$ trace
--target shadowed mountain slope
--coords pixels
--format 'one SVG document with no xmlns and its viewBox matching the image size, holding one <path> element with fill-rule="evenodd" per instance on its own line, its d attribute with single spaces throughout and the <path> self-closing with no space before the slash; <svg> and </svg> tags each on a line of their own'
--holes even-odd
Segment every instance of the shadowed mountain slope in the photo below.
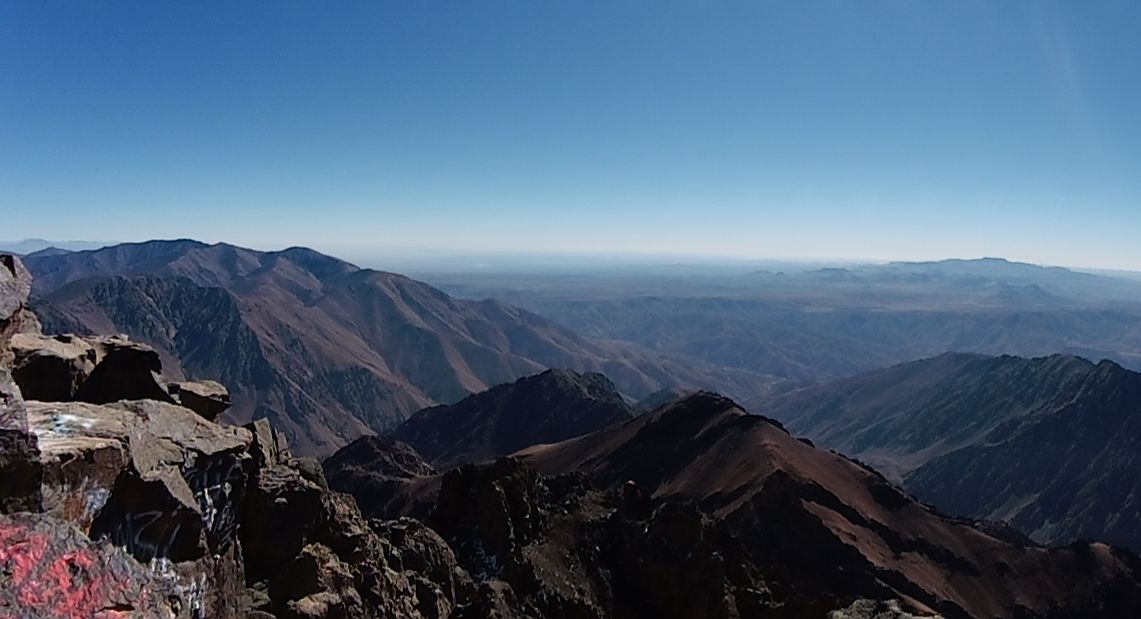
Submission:
<svg viewBox="0 0 1141 619">
<path fill-rule="evenodd" d="M 706 512 L 723 519 L 741 541 L 748 555 L 770 575 L 797 591 L 903 599 L 915 608 L 930 608 L 954 617 L 1108 616 L 1141 608 L 1140 565 L 1133 554 L 1101 544 L 1080 543 L 1054 550 L 997 538 L 964 522 L 949 519 L 908 498 L 884 478 L 858 464 L 800 441 L 766 418 L 748 414 L 728 399 L 702 392 L 610 428 L 561 443 L 530 448 L 518 454 L 545 475 L 581 471 L 602 487 L 616 487 L 630 481 L 648 489 L 656 499 L 692 499 Z"/>
<path fill-rule="evenodd" d="M 433 472 L 464 464 L 481 462 L 509 454 L 532 445 L 554 442 L 589 433 L 628 419 L 635 413 L 605 376 L 592 373 L 579 373 L 567 370 L 550 370 L 472 395 L 455 404 L 428 408 L 420 411 L 383 437 L 367 436 L 357 439 L 324 461 L 325 472 L 334 488 L 354 495 L 365 513 L 371 515 L 425 515 L 423 508 L 431 502 L 429 495 L 439 483 Z"/>
<path fill-rule="evenodd" d="M 420 411 L 389 433 L 388 437 L 408 443 L 439 468 L 480 461 L 511 453 L 531 445 L 558 441 L 588 433 L 627 419 L 633 415 L 633 411 L 609 380 L 598 374 L 581 374 L 566 370 L 549 370 L 538 375 L 529 377 L 470 396 L 456 404 L 430 408 Z"/>
<path fill-rule="evenodd" d="M 748 408 L 782 420 L 797 433 L 870 464 L 901 481 L 910 492 L 944 510 L 976 518 L 1005 521 L 1044 543 L 1064 543 L 1091 537 L 1141 550 L 1141 479 L 1135 473 L 1141 469 L 1141 376 L 1106 360 L 1098 364 L 1062 354 L 1038 359 L 951 354 L 838 380 L 826 382 L 751 401 Z"/>
<path fill-rule="evenodd" d="M 221 380 L 238 395 L 229 414 L 235 422 L 268 416 L 301 453 L 328 453 L 359 435 L 389 430 L 415 411 L 434 404 L 454 402 L 472 393 L 556 366 L 607 373 L 625 393 L 637 398 L 669 386 L 708 387 L 744 395 L 763 392 L 772 379 L 746 371 L 728 370 L 691 360 L 650 355 L 634 345 L 583 338 L 534 314 L 492 301 L 457 300 L 427 285 L 396 274 L 360 269 L 343 261 L 301 247 L 266 253 L 227 245 L 180 240 L 125 244 L 97 250 L 28 257 L 39 312 L 45 317 L 47 331 L 124 332 L 157 348 L 172 373 Z"/>
</svg>

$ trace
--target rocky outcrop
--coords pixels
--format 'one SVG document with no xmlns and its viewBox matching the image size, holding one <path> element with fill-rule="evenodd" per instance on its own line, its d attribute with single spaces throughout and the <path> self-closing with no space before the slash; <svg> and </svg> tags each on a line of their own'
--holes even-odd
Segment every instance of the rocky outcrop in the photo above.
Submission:
<svg viewBox="0 0 1141 619">
<path fill-rule="evenodd" d="M 472 599 L 452 616 L 669 618 L 708 617 L 757 617 L 776 610 L 762 575 L 749 563 L 724 525 L 702 514 L 694 504 L 671 501 L 654 503 L 647 492 L 632 484 L 610 492 L 595 491 L 580 475 L 543 477 L 519 460 L 503 459 L 483 466 L 469 466 L 447 473 L 441 486 L 437 506 L 429 522 L 456 550 L 459 561 L 481 584 Z"/>
<path fill-rule="evenodd" d="M 29 309 L 27 304 L 32 282 L 31 274 L 17 257 L 7 254 L 0 254 L 0 367 L 11 367 L 12 355 L 9 345 L 9 341 L 13 335 L 21 333 L 37 333 L 40 328 L 39 322 Z"/>
<path fill-rule="evenodd" d="M 94 337 L 92 342 L 97 351 L 98 363 L 76 393 L 75 399 L 82 401 L 99 404 L 126 399 L 146 399 L 174 403 L 173 399 L 164 387 L 161 375 L 162 365 L 158 353 L 150 346 L 129 340 L 126 336 Z"/>
<path fill-rule="evenodd" d="M 266 592 L 264 609 L 282 618 L 305 617 L 447 617 L 454 605 L 470 591 L 470 580 L 458 566 L 446 544 L 416 521 L 377 523 L 377 530 L 392 535 L 379 536 L 364 519 L 350 496 L 327 491 L 323 479 L 312 479 L 311 474 L 321 475 L 319 469 L 306 472 L 296 466 L 302 460 L 292 460 L 257 470 L 257 477 L 246 506 L 244 521 L 250 523 L 274 522 L 274 527 L 248 526 L 242 529 L 242 546 L 245 551 L 247 580 L 255 590 Z"/>
<path fill-rule="evenodd" d="M 0 616 L 6 617 L 151 619 L 165 617 L 191 617 L 194 602 L 156 572 L 141 565 L 121 549 L 105 541 L 94 542 L 75 526 L 43 515 L 20 514 L 0 517 L 0 574 L 5 575 L 0 590 Z"/>
<path fill-rule="evenodd" d="M 165 386 L 173 399 L 180 405 L 190 409 L 209 421 L 215 421 L 230 405 L 230 396 L 228 390 L 221 384 L 215 381 L 205 380 L 198 380 L 194 381 L 168 382 Z"/>
<path fill-rule="evenodd" d="M 39 452 L 35 436 L 28 431 L 27 411 L 19 389 L 6 368 L 0 366 L 0 513 L 38 510 L 40 503 L 39 489 L 41 474 L 39 462 Z"/>
<path fill-rule="evenodd" d="M 76 400 L 98 404 L 103 404 L 119 400 L 148 399 L 171 403 L 176 402 L 161 381 L 161 362 L 156 352 L 147 345 L 131 341 L 125 336 L 82 337 L 72 334 L 49 336 L 38 333 L 13 334 L 8 344 L 13 357 L 12 374 L 27 400 L 58 402 Z M 228 395 L 220 384 L 205 381 L 200 383 L 176 383 L 179 387 L 185 384 L 191 393 L 185 406 L 193 408 L 192 404 L 211 412 L 223 401 L 228 402 Z"/>
<path fill-rule="evenodd" d="M 436 471 L 410 445 L 391 439 L 366 435 L 343 448 L 324 462 L 324 472 L 332 488 L 352 494 L 365 515 L 371 517 L 394 517 L 400 515 L 423 515 L 428 510 L 415 508 L 410 501 L 409 486 L 434 475 Z M 421 502 L 426 507 L 431 507 L 429 502 Z"/>
<path fill-rule="evenodd" d="M 9 343 L 13 354 L 13 374 L 26 399 L 42 401 L 68 401 L 74 399 L 77 392 L 93 371 L 97 358 L 96 349 L 91 343 L 79 337 L 70 335 L 47 336 L 37 333 L 25 333 L 13 336 Z"/>
</svg>

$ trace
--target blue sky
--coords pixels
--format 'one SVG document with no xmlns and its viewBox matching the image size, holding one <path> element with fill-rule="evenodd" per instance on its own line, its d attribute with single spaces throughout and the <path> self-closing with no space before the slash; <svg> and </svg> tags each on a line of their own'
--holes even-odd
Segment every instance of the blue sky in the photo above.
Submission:
<svg viewBox="0 0 1141 619">
<path fill-rule="evenodd" d="M 3 3 L 0 13 L 0 236 L 126 240 L 183 236 L 269 248 L 301 243 L 323 249 L 375 247 L 671 253 L 794 258 L 915 259 L 993 255 L 1044 263 L 1141 269 L 1141 2 L 466 2 L 60 2 L 32 0 Z"/>
</svg>

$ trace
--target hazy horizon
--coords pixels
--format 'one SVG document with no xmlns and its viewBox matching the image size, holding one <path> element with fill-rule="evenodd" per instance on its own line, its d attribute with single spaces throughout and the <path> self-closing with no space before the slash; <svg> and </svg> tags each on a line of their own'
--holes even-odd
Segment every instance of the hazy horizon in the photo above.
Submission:
<svg viewBox="0 0 1141 619">
<path fill-rule="evenodd" d="M 221 243 L 262 251 L 275 251 L 295 247 L 304 247 L 351 262 L 363 268 L 396 270 L 407 268 L 407 274 L 485 270 L 489 272 L 508 271 L 523 273 L 536 273 L 554 269 L 569 272 L 587 272 L 595 269 L 688 267 L 754 270 L 759 269 L 852 267 L 886 265 L 892 263 L 922 263 L 961 260 L 968 261 L 994 259 L 1043 267 L 1060 267 L 1084 272 L 1141 276 L 1141 271 L 1108 267 L 1059 264 L 1021 260 L 1005 256 L 942 256 L 927 258 L 862 259 L 839 257 L 786 258 L 760 255 L 746 256 L 682 253 L 518 250 L 470 250 L 451 248 L 406 247 L 320 247 L 309 245 L 245 245 L 225 240 L 210 241 L 180 237 L 120 241 L 99 241 L 28 238 L 16 241 L 0 239 L 0 251 L 18 251 L 21 245 L 32 244 L 27 253 L 50 247 L 76 251 L 87 251 L 120 244 L 153 241 L 191 240 L 208 244 Z"/>
<path fill-rule="evenodd" d="M 197 238 L 259 248 L 304 245 L 334 254 L 361 247 L 442 247 L 458 251 L 656 254 L 861 262 L 995 256 L 1037 264 L 1141 271 L 1141 175 L 1141 41 L 1138 3 L 718 3 L 383 3 L 335 7 L 287 2 L 270 5 L 35 2 L 0 8 L 0 204 L 8 236 L 56 238 Z"/>
</svg>

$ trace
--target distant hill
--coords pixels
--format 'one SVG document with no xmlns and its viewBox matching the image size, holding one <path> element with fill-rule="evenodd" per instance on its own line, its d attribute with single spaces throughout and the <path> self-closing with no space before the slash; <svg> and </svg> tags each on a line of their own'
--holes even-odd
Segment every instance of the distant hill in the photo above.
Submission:
<svg viewBox="0 0 1141 619">
<path fill-rule="evenodd" d="M 583 374 L 566 370 L 550 370 L 472 395 L 453 405 L 438 406 L 420 411 L 389 433 L 388 437 L 411 445 L 438 469 L 490 459 L 539 443 L 555 442 L 594 431 L 629 418 L 635 413 L 607 378 L 599 374 Z"/>
<path fill-rule="evenodd" d="M 797 434 L 871 464 L 899 481 L 912 493 L 946 511 L 976 518 L 1006 521 L 1042 543 L 1066 543 L 1083 538 L 1100 539 L 1141 550 L 1141 446 L 1141 375 L 1106 360 L 1097 364 L 1064 354 L 1032 359 L 962 354 L 949 354 L 842 379 L 829 381 L 750 401 L 749 409 L 782 420 Z"/>
<path fill-rule="evenodd" d="M 170 374 L 220 380 L 237 395 L 229 414 L 238 423 L 266 415 L 283 431 L 300 453 L 326 454 L 358 436 L 388 430 L 422 407 L 455 402 L 472 393 L 553 367 L 604 372 L 624 394 L 637 398 L 667 387 L 711 387 L 742 395 L 761 393 L 773 380 L 752 372 L 721 368 L 689 359 L 651 354 L 635 345 L 584 338 L 537 315 L 493 301 L 457 300 L 427 285 L 396 274 L 370 270 L 301 247 L 263 253 L 225 244 L 207 245 L 190 239 L 124 244 L 93 251 L 31 256 L 25 261 L 34 275 L 35 306 L 49 331 L 125 332 L 157 347 Z"/>
<path fill-rule="evenodd" d="M 49 250 L 56 252 L 78 251 L 98 249 L 113 244 L 107 242 L 85 241 L 72 240 L 68 241 L 37 239 L 26 239 L 19 241 L 0 241 L 0 251 L 14 253 L 24 256 Z"/>
<path fill-rule="evenodd" d="M 432 275 L 430 281 L 451 293 L 473 297 L 492 296 L 525 308 L 589 337 L 627 341 L 661 353 L 698 358 L 707 362 L 801 381 L 840 377 L 949 352 L 1041 356 L 1059 353 L 1113 360 L 1129 368 L 1141 370 L 1141 281 L 989 258 L 920 263 L 897 263 L 794 270 L 744 272 L 727 268 L 702 274 L 664 273 L 647 268 L 563 276 L 522 275 L 509 273 Z"/>
</svg>

